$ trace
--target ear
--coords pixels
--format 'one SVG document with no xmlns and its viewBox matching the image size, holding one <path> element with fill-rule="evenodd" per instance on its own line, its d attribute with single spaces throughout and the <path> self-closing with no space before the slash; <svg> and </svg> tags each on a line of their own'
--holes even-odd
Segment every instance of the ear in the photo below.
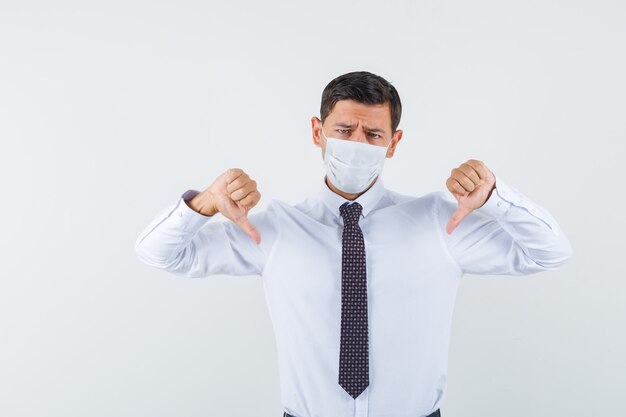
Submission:
<svg viewBox="0 0 626 417">
<path fill-rule="evenodd" d="M 311 119 L 312 137 L 314 145 L 322 149 L 322 145 L 323 141 L 322 141 L 320 132 L 321 126 L 321 120 L 317 117 L 313 116 Z"/>
<path fill-rule="evenodd" d="M 395 150 L 396 147 L 398 143 L 402 138 L 403 132 L 402 130 L 396 130 L 396 131 L 392 137 L 392 143 L 389 148 L 386 157 L 389 158 L 393 157 Z"/>
</svg>

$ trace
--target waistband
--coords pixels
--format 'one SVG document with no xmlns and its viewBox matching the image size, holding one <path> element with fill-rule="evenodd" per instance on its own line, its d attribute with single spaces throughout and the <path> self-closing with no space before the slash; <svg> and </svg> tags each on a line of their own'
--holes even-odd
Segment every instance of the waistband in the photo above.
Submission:
<svg viewBox="0 0 626 417">
<path fill-rule="evenodd" d="M 440 409 L 438 409 L 436 410 L 427 416 L 425 417 L 441 417 Z M 283 417 L 295 417 L 286 412 L 284 412 Z"/>
</svg>

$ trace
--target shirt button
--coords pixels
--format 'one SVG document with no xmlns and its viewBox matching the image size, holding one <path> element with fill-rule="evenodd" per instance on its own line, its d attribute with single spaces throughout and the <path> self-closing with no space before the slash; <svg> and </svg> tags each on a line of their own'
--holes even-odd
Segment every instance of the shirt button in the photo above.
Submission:
<svg viewBox="0 0 626 417">
<path fill-rule="evenodd" d="M 501 206 L 501 201 L 498 201 L 497 204 L 497 206 Z"/>
<path fill-rule="evenodd" d="M 182 217 L 183 215 L 183 213 L 179 211 L 178 213 L 178 217 Z"/>
</svg>

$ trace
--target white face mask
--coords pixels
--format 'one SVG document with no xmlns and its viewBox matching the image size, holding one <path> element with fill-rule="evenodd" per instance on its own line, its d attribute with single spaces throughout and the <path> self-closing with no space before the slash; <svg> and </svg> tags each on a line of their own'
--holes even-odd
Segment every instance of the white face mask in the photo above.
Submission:
<svg viewBox="0 0 626 417">
<path fill-rule="evenodd" d="M 324 156 L 324 162 L 327 176 L 334 186 L 344 192 L 354 194 L 365 190 L 382 171 L 386 157 L 387 151 L 392 141 L 386 147 L 344 139 L 330 138 L 326 137 L 322 129 L 320 129 L 322 135 L 326 140 L 326 144 Z"/>
</svg>

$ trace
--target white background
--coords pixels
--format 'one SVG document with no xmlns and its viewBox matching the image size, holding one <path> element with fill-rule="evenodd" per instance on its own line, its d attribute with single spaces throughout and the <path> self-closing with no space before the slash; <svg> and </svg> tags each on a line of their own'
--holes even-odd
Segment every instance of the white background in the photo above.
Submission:
<svg viewBox="0 0 626 417">
<path fill-rule="evenodd" d="M 259 276 L 185 279 L 142 264 L 133 250 L 136 238 L 158 212 L 190 188 L 202 190 L 229 167 L 242 167 L 257 181 L 263 196 L 257 210 L 274 197 L 294 204 L 319 189 L 323 175 L 321 151 L 312 144 L 309 118 L 319 115 L 321 92 L 330 79 L 348 71 L 369 70 L 390 80 L 400 92 L 404 111 L 400 126 L 405 132 L 394 157 L 386 161 L 383 177 L 388 189 L 416 196 L 444 188 L 450 170 L 470 158 L 481 159 L 497 175 L 553 214 L 572 243 L 574 256 L 562 269 L 529 276 L 465 276 L 459 290 L 452 333 L 448 389 L 442 408 L 443 417 L 496 417 L 626 415 L 623 393 L 626 388 L 624 166 L 626 131 L 626 5 L 624 1 L 400 1 L 305 2 L 149 1 L 0 1 L 0 223 L 0 416 L 44 416 L 282 416 L 274 339 Z"/>
</svg>

